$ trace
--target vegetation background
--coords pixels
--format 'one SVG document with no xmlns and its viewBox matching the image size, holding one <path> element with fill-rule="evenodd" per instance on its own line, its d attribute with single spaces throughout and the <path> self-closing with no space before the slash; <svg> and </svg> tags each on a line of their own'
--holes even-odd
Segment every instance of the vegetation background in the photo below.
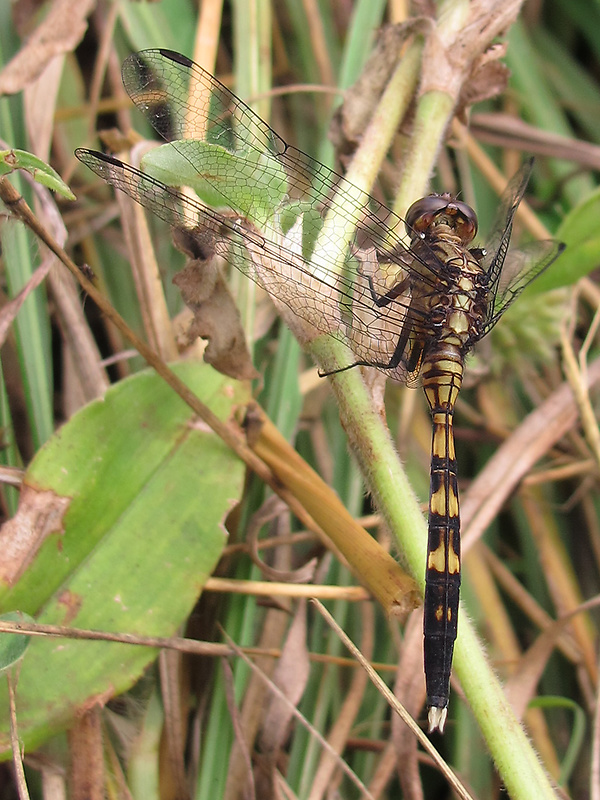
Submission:
<svg viewBox="0 0 600 800">
<path fill-rule="evenodd" d="M 466 552 L 462 593 L 465 612 L 487 644 L 488 657 L 525 724 L 530 744 L 523 744 L 498 707 L 484 667 L 459 653 L 447 732 L 434 743 L 472 797 L 549 797 L 600 798 L 600 705 L 597 686 L 598 612 L 580 605 L 598 595 L 600 582 L 598 499 L 599 441 L 592 385 L 597 378 L 598 173 L 600 169 L 600 6 L 581 0 L 551 0 L 521 4 L 453 1 L 416 4 L 411 13 L 428 17 L 399 36 L 379 30 L 410 19 L 402 2 L 265 2 L 70 2 L 17 2 L 0 6 L 0 130 L 8 170 L 13 147 L 31 152 L 58 171 L 78 200 L 52 196 L 16 172 L 11 179 L 57 242 L 94 273 L 96 284 L 133 329 L 167 361 L 183 361 L 179 374 L 225 422 L 253 395 L 282 435 L 335 491 L 348 511 L 421 580 L 424 566 L 422 528 L 389 526 L 396 511 L 371 505 L 369 493 L 387 500 L 375 456 L 358 455 L 366 481 L 347 443 L 362 438 L 342 397 L 350 385 L 322 380 L 265 295 L 234 272 L 230 277 L 258 379 L 238 384 L 201 363 L 201 350 L 181 333 L 192 319 L 171 279 L 186 263 L 165 226 L 127 204 L 74 160 L 75 147 L 99 147 L 96 130 L 115 126 L 130 139 L 112 139 L 121 154 L 136 138 L 152 134 L 121 89 L 120 64 L 131 51 L 164 46 L 193 57 L 257 110 L 287 141 L 341 171 L 365 133 L 356 108 L 327 135 L 343 101 L 378 99 L 372 83 L 402 62 L 414 79 L 400 90 L 413 100 L 385 147 L 389 152 L 373 191 L 391 206 L 423 194 L 435 160 L 432 188 L 459 193 L 477 209 L 483 234 L 493 219 L 501 176 L 510 176 L 528 153 L 538 156 L 528 200 L 537 220 L 520 219 L 515 238 L 547 234 L 567 242 L 567 254 L 512 309 L 470 360 L 455 419 Z M 5 472 L 2 539 L 2 612 L 22 611 L 38 622 L 140 637 L 137 645 L 33 638 L 19 665 L 8 668 L 0 744 L 11 759 L 11 716 L 25 747 L 25 777 L 32 797 L 115 797 L 155 798 L 336 797 L 442 798 L 451 795 L 447 777 L 399 719 L 306 598 L 320 595 L 335 618 L 420 722 L 424 723 L 419 610 L 401 624 L 368 598 L 346 565 L 267 491 L 193 416 L 155 375 L 138 375 L 145 362 L 7 207 L 1 223 L 3 294 L 0 406 Z M 393 384 L 385 388 L 387 423 L 413 490 L 397 485 L 398 514 L 428 498 L 430 421 L 421 393 Z M 484 57 L 474 18 L 490 22 L 506 13 L 508 48 Z M 228 643 L 254 652 L 255 661 L 300 712 L 296 717 Z M 333 506 L 311 475 L 303 508 L 314 515 Z M 0 770 L 1 797 L 24 796 L 9 759 Z M 453 86 L 435 55 L 451 53 L 464 67 Z M 269 442 L 270 463 L 293 463 L 284 442 Z M 353 88 L 377 45 L 367 91 Z M 526 760 L 529 746 L 538 753 L 554 787 Z M 158 653 L 156 637 L 178 636 L 200 643 L 173 641 Z M 372 386 L 372 404 L 380 403 L 383 389 Z M 509 742 L 525 754 L 519 764 Z"/>
</svg>

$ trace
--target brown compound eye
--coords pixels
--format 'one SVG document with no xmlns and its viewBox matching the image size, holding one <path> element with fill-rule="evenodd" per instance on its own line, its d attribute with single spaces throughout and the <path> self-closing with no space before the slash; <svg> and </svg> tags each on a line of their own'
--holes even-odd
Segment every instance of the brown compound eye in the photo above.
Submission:
<svg viewBox="0 0 600 800">
<path fill-rule="evenodd" d="M 406 215 L 405 222 L 406 228 L 409 235 L 414 232 L 421 233 L 425 232 L 431 225 L 436 215 L 448 206 L 449 198 L 442 195 L 432 194 L 414 202 L 409 208 Z"/>
<path fill-rule="evenodd" d="M 473 208 L 464 202 L 454 201 L 449 205 L 456 210 L 456 215 L 454 219 L 454 226 L 458 235 L 464 243 L 468 243 L 472 241 L 476 235 L 478 230 L 478 221 L 476 213 Z"/>
<path fill-rule="evenodd" d="M 427 233 L 435 224 L 444 223 L 453 229 L 463 243 L 468 243 L 475 237 L 478 227 L 476 212 L 466 203 L 452 199 L 448 194 L 443 195 L 433 194 L 414 202 L 407 211 L 405 222 L 408 235 Z"/>
</svg>

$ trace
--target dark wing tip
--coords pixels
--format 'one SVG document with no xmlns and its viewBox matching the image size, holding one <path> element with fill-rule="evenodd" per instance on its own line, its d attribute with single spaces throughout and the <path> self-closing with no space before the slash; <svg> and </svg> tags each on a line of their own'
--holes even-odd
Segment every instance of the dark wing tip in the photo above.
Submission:
<svg viewBox="0 0 600 800">
<path fill-rule="evenodd" d="M 138 74 L 140 70 L 147 66 L 155 59 L 161 57 L 186 68 L 191 69 L 196 66 L 192 60 L 185 56 L 175 51 L 165 48 L 150 48 L 130 54 L 123 62 L 121 73 L 125 84 L 129 70 L 132 69 Z"/>
<path fill-rule="evenodd" d="M 190 59 L 184 55 L 172 50 L 163 48 L 158 48 L 157 51 L 159 53 L 166 58 L 167 58 L 186 67 L 190 68 L 195 66 L 194 62 Z"/>
<path fill-rule="evenodd" d="M 75 153 L 76 157 L 83 163 L 88 163 L 90 159 L 103 161 L 116 166 L 122 166 L 122 162 L 110 155 L 98 151 L 85 148 L 76 148 Z"/>
</svg>

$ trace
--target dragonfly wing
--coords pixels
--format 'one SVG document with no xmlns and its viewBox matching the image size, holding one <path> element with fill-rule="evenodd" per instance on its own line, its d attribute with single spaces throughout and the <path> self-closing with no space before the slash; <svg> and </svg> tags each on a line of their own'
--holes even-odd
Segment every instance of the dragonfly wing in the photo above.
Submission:
<svg viewBox="0 0 600 800">
<path fill-rule="evenodd" d="M 190 138 L 218 144 L 234 152 L 249 146 L 263 153 L 282 154 L 287 148 L 285 141 L 245 104 L 209 73 L 183 55 L 166 49 L 149 49 L 131 55 L 123 62 L 122 75 L 124 87 L 137 107 L 151 123 L 160 136 L 167 141 Z"/>
<path fill-rule="evenodd" d="M 485 249 L 486 253 L 481 263 L 484 270 L 488 277 L 490 287 L 494 287 L 500 275 L 509 246 L 514 217 L 519 204 L 523 197 L 533 169 L 534 159 L 530 157 L 510 181 L 502 195 L 499 206 Z"/>
<path fill-rule="evenodd" d="M 191 230 L 206 255 L 215 252 L 227 258 L 242 272 L 256 282 L 318 332 L 335 336 L 350 346 L 360 363 L 377 367 L 385 371 L 395 355 L 397 360 L 391 373 L 398 381 L 410 378 L 406 366 L 414 341 L 408 332 L 423 319 L 411 302 L 409 288 L 381 308 L 376 305 L 374 298 L 383 295 L 390 280 L 397 282 L 405 267 L 400 264 L 395 265 L 392 277 L 382 278 L 374 248 L 366 249 L 363 234 L 361 249 L 355 241 L 349 246 L 347 259 L 341 275 L 322 257 L 315 255 L 309 265 L 303 256 L 301 215 L 286 234 L 268 238 L 251 223 L 239 216 L 218 212 L 191 197 L 112 157 L 92 150 L 78 149 L 76 156 L 103 179 L 125 193 L 172 226 Z M 369 259 L 372 264 L 373 277 L 369 283 L 364 265 Z"/>
<path fill-rule="evenodd" d="M 513 251 L 507 256 L 515 213 L 524 195 L 533 168 L 534 158 L 529 158 L 511 180 L 502 196 L 498 212 L 481 263 L 488 279 L 490 298 L 487 317 L 482 334 L 487 333 L 497 322 L 501 316 L 528 284 L 532 281 L 555 260 L 564 248 L 563 244 L 551 240 L 533 242 L 518 250 Z"/>
<path fill-rule="evenodd" d="M 423 241 L 420 256 L 397 239 L 402 222 L 392 211 L 321 163 L 285 143 L 263 120 L 211 75 L 185 57 L 168 50 L 154 49 L 131 55 L 123 65 L 123 83 L 134 102 L 164 139 L 171 141 L 187 166 L 213 188 L 209 206 L 112 158 L 86 150 L 77 151 L 79 158 L 101 176 L 175 227 L 193 227 L 206 248 L 235 251 L 235 265 L 317 330 L 347 339 L 360 364 L 377 366 L 397 379 L 415 381 L 418 373 L 417 338 L 415 332 L 423 329 L 423 304 L 413 303 L 410 287 L 418 284 L 419 298 L 435 291 L 442 264 Z M 317 218 L 311 252 L 293 244 L 291 224 L 281 225 L 292 203 L 298 203 L 297 219 L 309 226 L 309 217 Z M 258 202 L 251 193 L 259 175 L 262 187 L 280 186 L 283 173 L 286 178 L 283 197 L 269 214 L 254 215 Z M 194 148 L 191 136 L 240 156 L 238 161 L 212 153 L 205 147 Z M 376 253 L 370 283 L 364 272 L 360 253 Z M 382 304 L 376 301 L 400 283 L 407 288 Z"/>
<path fill-rule="evenodd" d="M 486 332 L 497 322 L 500 317 L 526 287 L 556 259 L 564 249 L 565 244 L 552 240 L 545 240 L 530 243 L 515 251 L 511 251 L 503 270 L 497 282 L 497 290 L 493 302 L 490 307 L 490 317 L 486 327 Z"/>
<path fill-rule="evenodd" d="M 270 174 L 276 182 L 283 167 L 287 176 L 287 194 L 290 200 L 307 200 L 324 218 L 330 212 L 334 196 L 337 207 L 343 208 L 343 214 L 368 233 L 367 237 L 383 249 L 393 248 L 397 257 L 407 263 L 414 262 L 414 256 L 399 240 L 399 231 L 403 230 L 403 220 L 380 202 L 357 187 L 350 184 L 338 173 L 287 143 L 256 114 L 212 75 L 183 55 L 164 49 L 150 49 L 131 55 L 125 60 L 122 71 L 124 86 L 135 104 L 162 137 L 168 141 L 195 139 L 222 146 L 231 152 L 263 158 L 254 171 L 261 174 L 261 183 L 267 184 Z M 219 174 L 215 174 L 214 163 L 206 164 L 206 150 L 181 147 L 182 157 L 219 192 Z M 428 259 L 422 263 L 420 272 L 433 284 L 438 267 Z M 222 194 L 222 206 L 231 208 L 231 199 Z M 246 176 L 235 175 L 240 181 Z"/>
</svg>

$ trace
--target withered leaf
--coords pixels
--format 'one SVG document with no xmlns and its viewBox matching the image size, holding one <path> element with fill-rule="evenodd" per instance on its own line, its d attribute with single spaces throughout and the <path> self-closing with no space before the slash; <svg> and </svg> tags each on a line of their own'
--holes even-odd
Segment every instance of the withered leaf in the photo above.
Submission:
<svg viewBox="0 0 600 800">
<path fill-rule="evenodd" d="M 240 380 L 248 380 L 258 377 L 248 350 L 238 309 L 221 274 L 212 241 L 197 230 L 174 229 L 174 245 L 189 257 L 186 267 L 172 279 L 180 290 L 184 301 L 195 315 L 188 332 L 190 342 L 197 337 L 209 340 L 203 359 L 222 373 Z"/>
<path fill-rule="evenodd" d="M 0 72 L 0 94 L 11 94 L 21 91 L 39 76 L 54 57 L 73 51 L 82 39 L 87 29 L 87 18 L 96 4 L 95 0 L 55 0 L 50 6 L 49 12 L 28 39 L 24 45 Z"/>
<path fill-rule="evenodd" d="M 2 555 L 0 570 L 0 580 L 10 586 L 14 585 L 34 558 L 45 540 L 52 534 L 61 534 L 63 530 L 63 520 L 72 498 L 59 496 L 51 490 L 44 491 L 23 483 L 20 495 L 19 505 L 16 515 L 0 528 L 0 551 Z"/>
<path fill-rule="evenodd" d="M 287 635 L 281 657 L 273 673 L 273 681 L 295 707 L 303 695 L 309 675 L 310 667 L 306 642 L 306 600 L 301 600 Z M 263 752 L 275 752 L 284 745 L 288 732 L 289 724 L 292 718 L 292 712 L 287 705 L 274 694 L 266 711 L 260 738 L 260 745 Z"/>
<path fill-rule="evenodd" d="M 459 119 L 466 123 L 466 115 L 470 107 L 476 103 L 492 98 L 503 93 L 506 89 L 510 75 L 508 67 L 502 62 L 497 59 L 504 54 L 506 48 L 495 46 L 481 56 L 478 62 L 473 65 L 470 79 L 463 84 L 460 93 L 456 114 Z"/>
<path fill-rule="evenodd" d="M 329 137 L 335 146 L 337 151 L 343 155 L 352 152 L 359 141 L 388 82 L 392 72 L 399 62 L 401 49 L 408 37 L 421 28 L 425 21 L 418 19 L 399 25 L 388 25 L 381 29 L 374 49 L 356 83 L 346 92 L 343 104 L 339 107 L 330 126 Z"/>
</svg>

